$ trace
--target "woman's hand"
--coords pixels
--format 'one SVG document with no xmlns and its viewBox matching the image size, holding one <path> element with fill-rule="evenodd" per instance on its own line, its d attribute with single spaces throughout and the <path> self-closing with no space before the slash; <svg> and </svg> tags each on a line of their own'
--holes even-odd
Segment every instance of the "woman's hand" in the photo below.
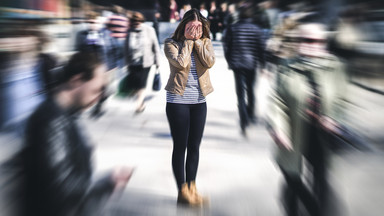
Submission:
<svg viewBox="0 0 384 216">
<path fill-rule="evenodd" d="M 187 24 L 184 34 L 185 38 L 191 40 L 195 39 L 194 38 L 193 33 L 194 35 L 193 27 L 194 26 L 190 25 Z"/>
<path fill-rule="evenodd" d="M 195 35 L 194 39 L 196 40 L 201 38 L 202 36 L 203 31 L 202 30 L 202 26 L 200 25 L 196 27 Z"/>
<path fill-rule="evenodd" d="M 191 23 L 193 24 L 188 23 L 186 26 L 185 32 L 184 35 L 186 39 L 195 40 L 200 39 L 202 35 L 202 28 L 201 24 L 197 24 Z"/>
</svg>

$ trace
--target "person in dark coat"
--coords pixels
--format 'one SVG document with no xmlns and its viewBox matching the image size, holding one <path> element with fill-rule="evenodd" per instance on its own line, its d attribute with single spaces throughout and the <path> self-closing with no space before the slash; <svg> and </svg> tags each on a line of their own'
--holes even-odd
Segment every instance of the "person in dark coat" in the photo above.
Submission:
<svg viewBox="0 0 384 216">
<path fill-rule="evenodd" d="M 223 38 L 224 54 L 229 66 L 234 72 L 240 119 L 240 125 L 243 136 L 247 132 L 245 131 L 250 122 L 256 122 L 257 120 L 255 113 L 255 101 L 254 86 L 256 79 L 256 70 L 260 65 L 260 68 L 264 68 L 264 50 L 263 33 L 261 28 L 252 22 L 252 9 L 246 5 L 239 8 L 240 14 L 239 16 L 240 20 L 236 23 L 229 26 Z"/>
<path fill-rule="evenodd" d="M 27 121 L 25 140 L 25 145 L 18 156 L 21 167 L 23 180 L 22 189 L 21 215 L 57 216 L 80 215 L 97 215 L 102 200 L 109 197 L 113 192 L 123 189 L 132 174 L 132 170 L 125 168 L 117 169 L 94 183 L 91 178 L 93 173 L 91 160 L 92 148 L 89 141 L 77 121 L 77 116 L 85 109 L 93 105 L 100 98 L 105 81 L 104 77 L 106 68 L 97 54 L 88 52 L 74 54 L 65 67 L 58 90 L 37 108 Z"/>
</svg>

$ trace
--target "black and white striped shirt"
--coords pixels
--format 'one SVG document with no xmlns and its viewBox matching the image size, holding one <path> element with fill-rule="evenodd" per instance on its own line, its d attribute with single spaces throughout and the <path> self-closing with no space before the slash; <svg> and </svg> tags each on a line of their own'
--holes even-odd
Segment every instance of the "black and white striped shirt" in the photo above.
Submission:
<svg viewBox="0 0 384 216">
<path fill-rule="evenodd" d="M 206 100 L 202 93 L 199 85 L 194 56 L 192 52 L 191 55 L 191 67 L 188 76 L 187 84 L 183 95 L 179 95 L 168 91 L 166 96 L 167 102 L 171 103 L 186 104 L 195 104 L 202 103 L 206 102 Z"/>
</svg>

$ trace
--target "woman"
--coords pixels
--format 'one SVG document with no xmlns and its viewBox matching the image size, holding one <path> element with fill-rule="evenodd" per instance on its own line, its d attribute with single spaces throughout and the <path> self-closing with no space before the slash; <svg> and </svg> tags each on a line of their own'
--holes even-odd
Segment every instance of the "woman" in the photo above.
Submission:
<svg viewBox="0 0 384 216">
<path fill-rule="evenodd" d="M 203 197 L 197 193 L 195 182 L 199 158 L 199 148 L 204 129 L 207 109 L 205 97 L 214 90 L 211 84 L 208 69 L 212 67 L 215 61 L 214 51 L 210 40 L 209 23 L 201 14 L 197 9 L 192 9 L 186 12 L 172 37 L 165 40 L 164 50 L 170 66 L 170 76 L 167 84 L 165 88 L 167 91 L 167 100 L 166 111 L 173 140 L 173 144 L 172 167 L 179 191 L 178 198 L 178 203 L 185 203 L 191 205 L 199 205 L 203 204 Z M 185 161 L 185 150 L 187 149 L 186 164 Z"/>
<path fill-rule="evenodd" d="M 129 81 L 134 85 L 129 87 L 136 91 L 137 99 L 137 104 L 136 113 L 140 113 L 144 111 L 145 107 L 144 99 L 145 97 L 145 90 L 149 73 L 152 66 L 154 63 L 158 69 L 160 61 L 160 50 L 156 34 L 154 28 L 145 24 L 144 23 L 145 19 L 144 15 L 139 12 L 133 12 L 133 13 L 130 19 L 130 27 L 128 32 L 125 44 L 126 56 L 126 61 L 130 75 L 131 80 Z"/>
</svg>

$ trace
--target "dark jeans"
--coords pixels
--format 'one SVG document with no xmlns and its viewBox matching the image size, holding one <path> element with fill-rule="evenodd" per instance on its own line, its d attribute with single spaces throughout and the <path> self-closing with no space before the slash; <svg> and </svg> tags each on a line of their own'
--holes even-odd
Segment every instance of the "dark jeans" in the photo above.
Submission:
<svg viewBox="0 0 384 216">
<path fill-rule="evenodd" d="M 233 69 L 234 71 L 236 90 L 238 102 L 238 107 L 240 119 L 240 125 L 243 130 L 248 124 L 251 120 L 256 118 L 255 113 L 255 106 L 256 100 L 255 102 L 254 86 L 256 78 L 256 74 L 255 70 L 239 69 Z"/>
<path fill-rule="evenodd" d="M 181 189 L 182 184 L 186 182 L 195 181 L 197 172 L 199 159 L 199 149 L 205 125 L 207 109 L 206 103 L 194 104 L 183 104 L 167 103 L 166 110 L 168 120 L 173 140 L 172 169 L 179 189 Z M 187 149 L 186 163 L 185 160 L 185 150 Z"/>
</svg>

